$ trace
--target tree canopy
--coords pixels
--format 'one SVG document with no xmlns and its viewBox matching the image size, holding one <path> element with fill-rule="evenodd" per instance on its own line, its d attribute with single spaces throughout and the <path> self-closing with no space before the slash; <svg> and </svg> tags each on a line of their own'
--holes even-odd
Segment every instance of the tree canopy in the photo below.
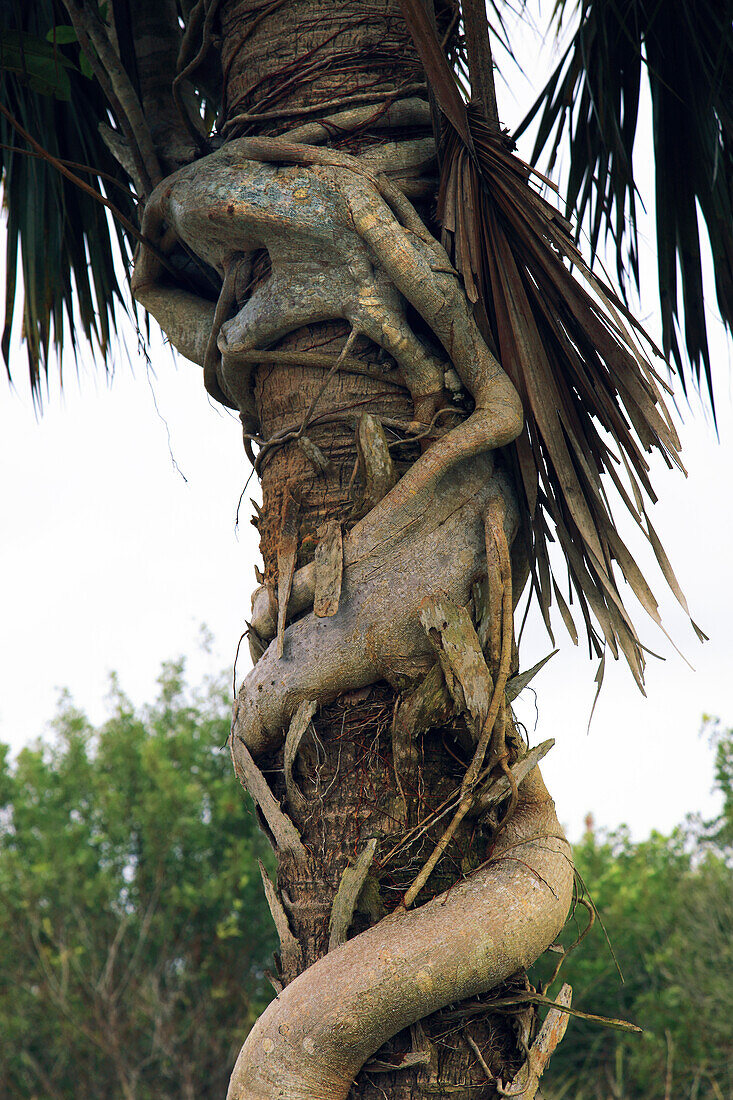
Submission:
<svg viewBox="0 0 733 1100">
<path fill-rule="evenodd" d="M 272 995 L 264 974 L 274 946 L 274 930 L 264 901 L 257 858 L 269 861 L 270 853 L 232 772 L 227 749 L 228 719 L 224 690 L 214 683 L 194 692 L 185 685 L 182 661 L 163 667 L 156 702 L 137 711 L 113 681 L 110 717 L 98 730 L 64 697 L 50 739 L 39 740 L 10 763 L 5 748 L 0 776 L 0 1032 L 0 1095 L 55 1098 L 122 1097 L 129 1099 L 222 1096 L 242 1036 Z"/>
<path fill-rule="evenodd" d="M 589 934 L 568 957 L 559 973 L 574 987 L 574 1006 L 584 1011 L 629 1020 L 643 1028 L 643 1035 L 623 1034 L 579 1019 L 573 1020 L 553 1059 L 544 1090 L 551 1100 L 670 1100 L 718 1100 L 733 1088 L 733 993 L 729 977 L 733 969 L 733 824 L 731 794 L 733 778 L 733 732 L 718 722 L 707 721 L 705 730 L 716 742 L 715 787 L 723 797 L 722 812 L 713 822 L 692 818 L 666 836 L 654 831 L 648 839 L 636 843 L 626 828 L 597 832 L 589 815 L 585 836 L 574 847 L 575 865 L 599 914 Z M 561 942 L 568 948 L 588 924 L 586 912 L 579 907 L 564 931 Z M 536 967 L 536 978 L 547 974 L 554 957 L 548 954 Z"/>
<path fill-rule="evenodd" d="M 242 1036 L 272 994 L 264 972 L 274 945 L 274 930 L 262 894 L 257 859 L 271 860 L 221 749 L 228 727 L 228 703 L 221 685 L 187 688 L 182 661 L 163 667 L 158 697 L 150 706 L 134 709 L 113 679 L 108 720 L 96 730 L 65 695 L 48 738 L 40 739 L 11 762 L 5 749 L 0 774 L 0 1029 L 0 1093 L 21 1098 L 162 1097 L 221 1096 Z M 724 798 L 721 814 L 712 821 L 691 820 L 671 833 L 635 842 L 625 827 L 608 832 L 589 825 L 574 853 L 582 881 L 600 914 L 589 934 L 564 962 L 559 975 L 574 987 L 574 1006 L 583 1012 L 630 1020 L 643 1028 L 643 1035 L 627 1035 L 575 1018 L 555 1055 L 543 1090 L 549 1100 L 667 1100 L 718 1100 L 733 1085 L 733 1004 L 728 976 L 733 965 L 733 812 L 733 731 L 709 719 L 706 728 L 716 745 L 715 786 Z M 569 948 L 587 923 L 587 910 L 577 907 L 560 940 Z M 546 980 L 559 956 L 549 951 L 535 967 L 534 982 Z"/>
</svg>

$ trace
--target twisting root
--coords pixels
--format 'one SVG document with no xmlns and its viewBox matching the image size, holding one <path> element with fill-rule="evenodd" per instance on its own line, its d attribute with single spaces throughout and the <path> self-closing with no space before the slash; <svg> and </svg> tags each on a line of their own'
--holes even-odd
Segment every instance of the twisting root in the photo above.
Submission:
<svg viewBox="0 0 733 1100">
<path fill-rule="evenodd" d="M 512 598 L 511 569 L 508 546 L 503 524 L 504 513 L 503 504 L 490 513 L 487 525 L 494 538 L 501 569 L 502 593 L 501 646 L 499 668 L 488 713 L 482 728 L 476 750 L 462 782 L 460 801 L 453 817 L 428 859 L 403 898 L 403 906 L 407 909 L 412 905 L 453 838 L 460 824 L 474 805 L 479 777 L 490 742 L 494 738 L 490 764 L 503 763 L 505 772 L 509 777 L 516 793 L 516 786 L 506 764 L 505 733 L 505 691 L 510 669 L 512 633 Z M 512 805 L 504 819 L 505 824 L 513 809 Z"/>
<path fill-rule="evenodd" d="M 537 770 L 523 786 L 518 809 L 506 830 L 496 858 L 450 890 L 411 912 L 398 911 L 329 953 L 288 985 L 258 1020 L 241 1051 L 230 1082 L 227 1100 L 344 1100 L 360 1067 L 392 1034 L 440 1008 L 483 992 L 530 963 L 560 931 L 570 902 L 573 875 L 567 842 L 559 838 L 558 820 Z M 514 848 L 512 860 L 500 858 L 508 846 Z"/>
<path fill-rule="evenodd" d="M 219 273 L 223 283 L 217 305 L 162 283 L 160 258 L 142 252 L 136 267 L 133 290 L 184 354 L 205 365 L 207 390 L 240 412 L 246 440 L 261 446 L 255 469 L 277 448 L 291 442 L 308 450 L 307 427 L 364 411 L 316 408 L 335 371 L 354 368 L 349 355 L 357 332 L 385 350 L 397 366 L 384 383 L 406 385 L 413 400 L 413 421 L 391 425 L 408 437 L 433 441 L 396 484 L 388 445 L 377 422 L 359 421 L 364 471 L 366 514 L 314 562 L 295 572 L 298 517 L 282 524 L 277 602 L 271 585 L 253 597 L 252 632 L 265 648 L 238 693 L 230 743 L 235 766 L 267 810 L 277 841 L 299 852 L 294 829 L 253 759 L 278 747 L 290 728 L 285 781 L 291 803 L 299 803 L 292 771 L 303 713 L 381 679 L 414 678 L 416 714 L 429 696 L 435 708 L 421 718 L 426 729 L 433 715 L 465 711 L 477 745 L 459 790 L 419 827 L 453 817 L 398 911 L 335 949 L 287 986 L 255 1025 L 240 1054 L 230 1085 L 229 1100 L 344 1100 L 359 1069 L 387 1038 L 447 1004 L 483 992 L 530 963 L 554 939 L 565 918 L 572 891 L 572 862 L 536 764 L 545 746 L 508 768 L 505 693 L 512 656 L 512 589 L 509 550 L 520 520 L 512 486 L 491 453 L 515 439 L 523 426 L 522 406 L 513 385 L 483 340 L 457 274 L 402 192 L 380 172 L 379 161 L 277 139 L 245 138 L 181 170 L 158 186 L 145 212 L 145 234 L 177 239 Z M 264 440 L 257 418 L 251 375 L 259 359 L 286 363 L 288 352 L 265 350 L 296 328 L 329 319 L 345 319 L 352 333 L 338 358 L 317 363 L 328 372 L 303 421 Z M 489 862 L 423 907 L 409 908 L 468 812 L 494 805 L 511 796 Z M 450 695 L 429 676 L 437 654 L 422 622 L 427 605 L 453 616 L 456 665 Z M 473 410 L 457 427 L 435 428 L 446 407 L 446 371 L 473 400 Z M 263 248 L 268 252 L 271 274 L 250 293 L 238 296 L 237 264 Z M 488 592 L 478 637 L 467 611 L 477 583 Z M 423 319 L 419 332 L 410 324 L 413 310 Z"/>
</svg>

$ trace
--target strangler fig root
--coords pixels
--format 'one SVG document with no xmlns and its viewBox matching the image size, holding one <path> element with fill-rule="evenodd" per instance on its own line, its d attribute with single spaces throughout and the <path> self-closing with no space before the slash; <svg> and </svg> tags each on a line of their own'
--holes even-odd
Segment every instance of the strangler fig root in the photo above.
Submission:
<svg viewBox="0 0 733 1100">
<path fill-rule="evenodd" d="M 415 732 L 449 714 L 468 713 L 476 750 L 451 827 L 480 806 L 486 769 L 507 780 L 512 793 L 489 861 L 427 904 L 409 909 L 450 839 L 447 833 L 398 910 L 332 950 L 284 988 L 253 1027 L 231 1077 L 229 1100 L 344 1100 L 359 1069 L 393 1035 L 443 1007 L 488 990 L 533 962 L 561 930 L 570 903 L 573 877 L 571 855 L 538 769 L 515 781 L 505 742 L 505 689 L 512 652 L 512 591 L 508 553 L 521 522 L 513 483 L 498 452 L 523 430 L 523 408 L 517 391 L 484 340 L 457 272 L 403 193 L 387 176 L 388 162 L 273 138 L 242 138 L 176 172 L 155 189 L 146 209 L 143 231 L 158 247 L 139 255 L 132 287 L 137 298 L 160 320 L 173 344 L 202 365 L 209 394 L 240 412 L 248 455 L 259 446 L 256 471 L 274 450 L 291 443 L 301 448 L 319 477 L 331 459 L 305 434 L 313 415 L 354 419 L 360 486 L 352 512 L 321 533 L 315 560 L 296 570 L 300 554 L 298 485 L 284 490 L 277 549 L 277 574 L 255 596 L 250 633 L 257 662 L 238 691 L 230 740 L 235 769 L 260 806 L 275 845 L 303 867 L 309 854 L 287 810 L 304 802 L 292 770 L 306 727 L 318 706 L 384 679 L 403 694 L 394 720 L 396 769 L 405 766 Z M 345 321 L 351 333 L 339 357 L 318 361 L 329 372 L 303 420 L 266 437 L 259 421 L 253 386 L 257 356 L 286 356 L 278 341 L 300 327 Z M 323 409 L 329 384 L 349 357 L 358 336 L 387 354 L 384 381 L 406 387 L 414 405 L 411 421 L 389 423 L 392 439 L 368 410 Z M 222 283 L 217 305 L 166 281 L 159 257 L 178 241 L 218 273 Z M 436 684 L 433 633 L 447 638 L 448 618 L 462 626 L 453 641 L 472 649 Z M 256 759 L 284 742 L 286 807 L 281 807 Z M 421 441 L 422 454 L 400 478 L 391 449 L 401 438 Z M 445 610 L 445 631 L 426 629 L 426 607 Z M 480 663 L 483 692 L 464 680 L 470 656 Z M 269 273 L 250 283 L 253 256 L 266 252 Z M 279 926 L 289 929 L 272 883 L 267 894 Z M 400 152 L 423 159 L 426 150 L 405 142 Z M 493 544 L 505 548 L 501 563 L 491 562 Z M 460 394 L 460 409 L 450 409 L 448 391 Z M 515 565 L 517 599 L 526 577 Z M 332 942 L 348 934 L 347 918 Z"/>
<path fill-rule="evenodd" d="M 482 993 L 528 965 L 552 942 L 564 923 L 572 895 L 573 872 L 570 851 L 537 768 L 520 787 L 520 801 L 490 861 L 448 891 L 409 913 L 400 909 L 320 959 L 284 989 L 260 1017 L 243 1046 L 232 1075 L 227 1100 L 344 1100 L 359 1069 L 385 1041 L 402 1029 L 445 1006 Z"/>
</svg>

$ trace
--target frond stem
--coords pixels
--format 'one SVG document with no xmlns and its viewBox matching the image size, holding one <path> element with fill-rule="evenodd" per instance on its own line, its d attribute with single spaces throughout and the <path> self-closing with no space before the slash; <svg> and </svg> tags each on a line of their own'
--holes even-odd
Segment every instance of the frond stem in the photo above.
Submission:
<svg viewBox="0 0 733 1100">
<path fill-rule="evenodd" d="M 113 48 L 99 18 L 88 11 L 85 4 L 72 0 L 63 0 L 82 47 L 92 45 L 84 51 L 117 116 L 126 133 L 132 155 L 140 161 L 143 189 L 147 194 L 162 180 L 163 175 L 148 125 L 145 119 L 142 107 L 129 78 Z"/>
<path fill-rule="evenodd" d="M 484 109 L 488 121 L 492 129 L 498 133 L 500 128 L 493 71 L 493 62 L 485 0 L 463 0 L 462 4 L 469 72 L 473 96 L 479 100 Z"/>
</svg>

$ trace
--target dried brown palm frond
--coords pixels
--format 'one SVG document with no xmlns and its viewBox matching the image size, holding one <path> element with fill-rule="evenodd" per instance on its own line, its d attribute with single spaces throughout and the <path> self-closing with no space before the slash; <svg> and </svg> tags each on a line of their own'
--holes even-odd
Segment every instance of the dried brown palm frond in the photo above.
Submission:
<svg viewBox="0 0 733 1100">
<path fill-rule="evenodd" d="M 651 545 L 667 581 L 686 610 L 686 603 L 645 509 L 644 498 L 655 501 L 645 453 L 657 449 L 669 465 L 679 465 L 679 441 L 661 395 L 663 385 L 641 348 L 657 351 L 612 288 L 594 276 L 574 242 L 570 223 L 531 186 L 532 171 L 511 151 L 511 141 L 489 122 L 479 106 L 466 107 L 419 0 L 400 0 L 436 98 L 451 126 L 444 128 L 438 212 L 445 246 L 463 278 L 478 320 L 523 399 L 525 418 L 524 432 L 509 450 L 521 495 L 530 546 L 533 583 L 548 631 L 553 594 L 571 635 L 577 637 L 572 617 L 554 576 L 547 543 L 556 537 L 566 559 L 570 587 L 585 623 L 591 648 L 600 655 L 606 642 L 614 656 L 623 653 L 640 687 L 643 683 L 644 653 L 616 582 L 619 571 L 650 616 L 661 626 L 656 600 L 636 562 L 619 535 L 601 475 L 607 475 Z"/>
</svg>

